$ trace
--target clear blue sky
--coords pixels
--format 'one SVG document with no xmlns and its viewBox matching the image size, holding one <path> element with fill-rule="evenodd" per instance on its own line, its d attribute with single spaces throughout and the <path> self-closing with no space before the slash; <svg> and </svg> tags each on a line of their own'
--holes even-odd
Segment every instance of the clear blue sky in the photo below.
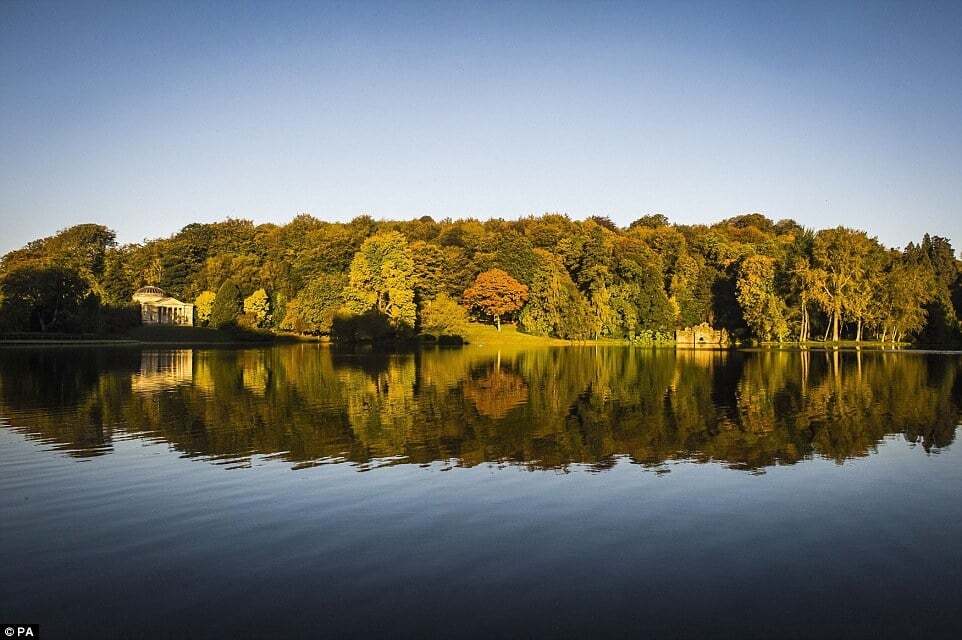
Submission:
<svg viewBox="0 0 962 640">
<path fill-rule="evenodd" d="M 114 228 L 122 242 L 171 234 L 189 222 L 238 217 L 284 222 L 300 211 L 343 221 L 363 212 L 379 217 L 511 217 L 548 211 L 606 215 L 623 224 L 652 211 L 682 223 L 709 222 L 753 210 L 818 228 L 843 224 L 864 228 L 888 244 L 900 246 L 926 232 L 947 236 L 962 249 L 962 2 L 776 3 L 372 3 L 88 3 L 77 0 L 52 4 L 6 0 L 0 7 L 0 252 L 75 223 L 97 221 Z"/>
</svg>

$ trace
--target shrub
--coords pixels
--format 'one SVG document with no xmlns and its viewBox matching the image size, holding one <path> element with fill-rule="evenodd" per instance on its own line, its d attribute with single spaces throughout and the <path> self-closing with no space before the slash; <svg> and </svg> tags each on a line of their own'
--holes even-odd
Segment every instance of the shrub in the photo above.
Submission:
<svg viewBox="0 0 962 640">
<path fill-rule="evenodd" d="M 421 332 L 435 336 L 463 336 L 467 333 L 468 320 L 467 311 L 455 301 L 442 292 L 435 298 L 426 303 L 421 312 Z"/>
<path fill-rule="evenodd" d="M 334 340 L 339 342 L 348 343 L 385 340 L 396 336 L 396 332 L 389 319 L 386 315 L 373 310 L 360 314 L 354 314 L 344 310 L 339 310 L 335 315 L 332 322 L 331 335 Z"/>
</svg>

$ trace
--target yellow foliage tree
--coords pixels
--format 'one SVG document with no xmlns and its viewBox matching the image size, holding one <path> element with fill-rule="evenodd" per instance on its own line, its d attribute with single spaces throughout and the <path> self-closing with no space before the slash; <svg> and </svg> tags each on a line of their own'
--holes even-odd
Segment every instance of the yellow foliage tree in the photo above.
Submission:
<svg viewBox="0 0 962 640">
<path fill-rule="evenodd" d="M 196 318 L 198 323 L 205 326 L 209 323 L 213 304 L 216 294 L 214 291 L 205 290 L 198 295 L 194 302 L 195 312 Z"/>
<path fill-rule="evenodd" d="M 416 305 L 414 301 L 414 265 L 411 251 L 404 236 L 396 232 L 382 232 L 366 239 L 352 261 L 350 269 L 349 284 L 345 292 L 346 307 L 350 312 L 360 315 L 372 310 L 385 315 L 396 329 L 414 327 L 416 316 Z"/>
<path fill-rule="evenodd" d="M 270 320 L 270 301 L 265 289 L 261 288 L 254 292 L 244 300 L 243 305 L 244 311 L 252 320 L 255 327 L 264 327 L 268 325 Z"/>
</svg>

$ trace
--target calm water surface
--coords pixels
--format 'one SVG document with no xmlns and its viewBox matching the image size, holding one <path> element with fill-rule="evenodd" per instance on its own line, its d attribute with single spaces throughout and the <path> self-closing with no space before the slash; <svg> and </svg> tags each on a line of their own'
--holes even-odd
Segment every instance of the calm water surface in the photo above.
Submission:
<svg viewBox="0 0 962 640">
<path fill-rule="evenodd" d="M 319 637 L 340 635 L 554 637 L 957 637 L 962 618 L 962 457 L 959 452 L 962 358 L 952 354 L 824 352 L 679 352 L 621 348 L 496 351 L 474 347 L 387 356 L 339 354 L 313 344 L 261 349 L 1 349 L 0 357 L 0 619 L 41 623 L 44 637 Z"/>
</svg>

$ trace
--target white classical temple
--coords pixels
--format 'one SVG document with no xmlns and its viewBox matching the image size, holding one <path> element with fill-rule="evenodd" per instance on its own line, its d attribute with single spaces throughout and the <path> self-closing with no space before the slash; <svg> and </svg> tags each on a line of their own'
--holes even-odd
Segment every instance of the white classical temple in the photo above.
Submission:
<svg viewBox="0 0 962 640">
<path fill-rule="evenodd" d="M 164 325 L 193 326 L 194 320 L 194 305 L 182 302 L 169 296 L 160 288 L 153 286 L 148 286 L 138 289 L 133 296 L 133 300 L 141 305 L 142 313 L 142 324 L 147 325 L 160 324 Z"/>
</svg>

